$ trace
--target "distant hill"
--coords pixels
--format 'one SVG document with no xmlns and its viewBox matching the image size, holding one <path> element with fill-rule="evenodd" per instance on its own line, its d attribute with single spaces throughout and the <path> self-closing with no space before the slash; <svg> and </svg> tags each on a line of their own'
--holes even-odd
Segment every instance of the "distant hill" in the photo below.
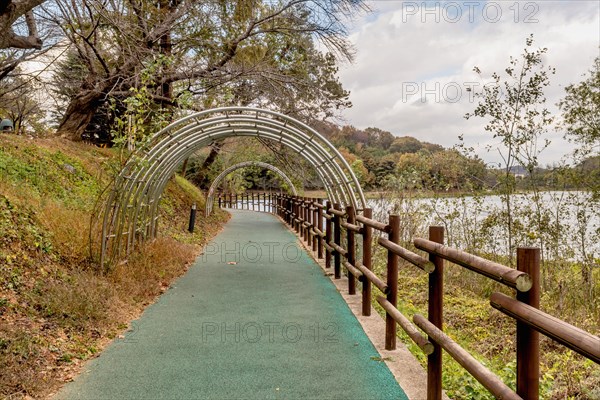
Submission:
<svg viewBox="0 0 600 400">
<path fill-rule="evenodd" d="M 401 154 L 410 153 L 416 153 L 421 150 L 426 150 L 432 153 L 445 150 L 441 145 L 421 141 L 411 136 L 395 136 L 390 132 L 374 127 L 370 127 L 362 130 L 350 125 L 340 126 L 330 123 L 322 123 L 315 124 L 316 129 L 338 147 L 345 147 L 349 149 L 354 153 L 358 155 L 367 153 L 379 155 L 397 153 Z"/>
<path fill-rule="evenodd" d="M 315 124 L 316 129 L 336 146 L 354 170 L 364 188 L 378 190 L 385 189 L 394 190 L 406 187 L 439 191 L 462 190 L 468 187 L 480 187 L 486 176 L 485 164 L 479 159 L 466 157 L 454 149 L 447 149 L 440 145 L 421 141 L 411 136 L 395 136 L 390 132 L 374 127 L 361 129 L 348 125 L 340 127 L 329 123 Z"/>
</svg>

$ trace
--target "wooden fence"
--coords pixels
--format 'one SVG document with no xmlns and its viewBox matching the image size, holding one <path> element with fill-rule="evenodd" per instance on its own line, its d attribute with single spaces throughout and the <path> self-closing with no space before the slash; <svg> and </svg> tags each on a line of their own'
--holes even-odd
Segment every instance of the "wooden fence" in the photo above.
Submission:
<svg viewBox="0 0 600 400">
<path fill-rule="evenodd" d="M 416 248 L 426 253 L 426 257 L 399 246 L 399 216 L 390 214 L 387 223 L 373 219 L 371 208 L 358 211 L 349 206 L 342 210 L 340 206 L 320 199 L 274 194 L 251 194 L 243 196 L 225 194 L 219 196 L 219 206 L 252 209 L 276 214 L 295 230 L 320 258 L 325 258 L 326 269 L 333 266 L 334 278 L 339 279 L 344 268 L 347 272 L 349 294 L 356 294 L 356 280 L 362 282 L 362 314 L 367 316 L 371 314 L 372 286 L 376 286 L 385 296 L 377 296 L 376 300 L 386 312 L 385 348 L 393 351 L 396 347 L 396 325 L 400 326 L 427 356 L 427 391 L 429 400 L 442 399 L 442 351 L 443 349 L 498 399 L 539 399 L 539 332 L 599 364 L 600 364 L 600 338 L 539 310 L 540 290 L 540 252 L 538 248 L 517 248 L 517 270 L 444 245 L 444 227 L 430 226 L 428 239 L 414 238 L 413 243 Z M 444 260 L 503 284 L 515 290 L 515 299 L 498 292 L 490 295 L 490 305 L 516 321 L 516 344 L 517 372 L 516 393 L 500 379 L 443 332 L 443 280 Z M 399 257 L 410 263 L 423 273 L 428 274 L 428 317 L 416 313 L 410 319 L 397 309 Z M 386 277 L 380 277 L 373 272 L 372 265 L 374 230 L 381 232 L 375 244 L 387 249 Z M 357 235 L 361 237 L 362 260 L 356 258 Z"/>
</svg>

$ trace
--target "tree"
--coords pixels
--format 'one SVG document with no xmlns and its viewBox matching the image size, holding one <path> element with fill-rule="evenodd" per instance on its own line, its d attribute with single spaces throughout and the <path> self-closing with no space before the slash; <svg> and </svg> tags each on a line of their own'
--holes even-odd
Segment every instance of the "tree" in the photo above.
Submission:
<svg viewBox="0 0 600 400">
<path fill-rule="evenodd" d="M 56 44 L 54 27 L 45 20 L 42 16 L 34 15 L 34 10 L 37 6 L 36 12 L 43 13 L 41 5 L 46 0 L 1 0 L 0 5 L 0 81 L 15 74 L 18 67 L 21 63 L 32 60 L 44 54 Z"/>
<path fill-rule="evenodd" d="M 479 103 L 474 112 L 466 114 L 465 118 L 479 117 L 488 119 L 485 131 L 491 133 L 493 138 L 499 140 L 497 150 L 503 161 L 504 167 L 503 179 L 501 180 L 502 198 L 505 208 L 508 254 L 512 262 L 514 247 L 514 232 L 513 228 L 514 214 L 512 196 L 515 190 L 515 181 L 512 171 L 513 167 L 520 163 L 533 175 L 538 165 L 538 155 L 548 146 L 549 141 L 543 137 L 552 121 L 550 113 L 544 106 L 546 100 L 543 89 L 549 85 L 549 75 L 555 74 L 554 68 L 543 66 L 543 56 L 548 49 L 530 50 L 533 45 L 533 36 L 526 38 L 526 46 L 520 58 L 510 58 L 509 66 L 504 70 L 504 77 L 494 71 L 492 75 L 492 84 L 485 84 L 482 93 L 476 93 Z M 537 187 L 533 187 L 537 206 L 541 201 Z M 474 71 L 481 76 L 481 70 L 475 66 Z"/>
<path fill-rule="evenodd" d="M 33 8 L 43 3 L 46 0 L 5 0 L 0 3 L 0 32 L 3 32 L 0 36 L 0 49 L 16 48 L 21 49 L 41 49 L 43 42 L 39 35 L 36 22 L 33 13 Z M 25 19 L 27 34 L 26 36 L 15 32 L 14 26 L 21 17 Z"/>
<path fill-rule="evenodd" d="M 409 136 L 405 136 L 403 137 L 399 137 L 395 139 L 392 143 L 389 148 L 390 152 L 399 153 L 415 153 L 422 149 L 424 145 L 420 141 L 413 137 Z"/>
<path fill-rule="evenodd" d="M 13 121 L 14 125 L 14 132 L 18 134 L 31 133 L 36 134 L 44 128 L 43 120 L 44 116 L 39 97 L 40 89 L 36 82 L 28 77 L 17 74 L 0 81 L 0 115 L 7 117 Z"/>
<path fill-rule="evenodd" d="M 589 72 L 589 76 L 584 80 L 577 84 L 571 84 L 565 88 L 566 96 L 558 104 L 563 113 L 563 126 L 566 130 L 566 137 L 575 142 L 581 146 L 577 151 L 578 155 L 586 156 L 594 152 L 600 152 L 600 57 L 597 57 L 592 68 Z"/>
<path fill-rule="evenodd" d="M 277 101 L 283 110 L 291 104 L 323 104 L 325 109 L 345 105 L 348 96 L 334 78 L 336 69 L 333 56 L 321 54 L 312 47 L 316 38 L 338 58 L 351 59 L 352 51 L 345 38 L 346 32 L 342 19 L 362 7 L 362 3 L 355 0 L 287 0 L 282 2 L 213 0 L 199 3 L 189 0 L 171 1 L 168 7 L 159 7 L 161 3 L 126 0 L 106 3 L 99 0 L 84 0 L 80 2 L 60 3 L 62 17 L 57 20 L 72 45 L 86 65 L 88 72 L 76 96 L 71 99 L 58 129 L 59 134 L 78 140 L 96 110 L 111 96 L 120 96 L 139 84 L 138 75 L 144 65 L 161 55 L 166 56 L 178 67 L 161 70 L 152 92 L 155 100 L 167 104 L 172 100 L 160 89 L 170 85 L 174 98 L 184 92 L 191 93 L 199 102 L 200 108 L 215 104 L 248 104 Z M 285 101 L 290 93 L 299 93 L 302 88 L 301 102 Z M 270 99 L 247 97 L 255 91 L 268 94 Z M 315 86 L 313 82 L 325 79 L 326 84 Z"/>
<path fill-rule="evenodd" d="M 370 127 L 365 129 L 369 136 L 368 144 L 371 146 L 378 147 L 384 150 L 388 149 L 394 140 L 394 137 L 392 133 L 380 129 L 375 127 Z"/>
</svg>

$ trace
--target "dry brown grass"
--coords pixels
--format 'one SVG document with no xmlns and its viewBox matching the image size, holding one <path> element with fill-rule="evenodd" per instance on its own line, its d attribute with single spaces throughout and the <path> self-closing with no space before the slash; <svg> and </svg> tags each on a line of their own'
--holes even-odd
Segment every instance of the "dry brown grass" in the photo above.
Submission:
<svg viewBox="0 0 600 400">
<path fill-rule="evenodd" d="M 64 265 L 79 266 L 85 265 L 89 260 L 90 255 L 89 246 L 89 235 L 90 223 L 89 211 L 74 209 L 67 209 L 59 203 L 52 201 L 48 201 L 40 207 L 39 215 L 41 223 L 46 230 L 51 233 L 53 246 L 63 259 L 61 263 Z"/>
<path fill-rule="evenodd" d="M 139 302 L 146 302 L 163 292 L 174 279 L 182 274 L 197 255 L 197 249 L 194 245 L 180 243 L 170 238 L 162 237 L 146 245 L 126 262 L 121 263 L 108 273 L 107 277 L 122 299 L 130 305 L 139 306 Z"/>
</svg>

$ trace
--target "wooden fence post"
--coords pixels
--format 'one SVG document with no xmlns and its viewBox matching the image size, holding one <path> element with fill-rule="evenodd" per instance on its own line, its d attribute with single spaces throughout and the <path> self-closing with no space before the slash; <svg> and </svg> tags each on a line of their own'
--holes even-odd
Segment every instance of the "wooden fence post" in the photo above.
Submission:
<svg viewBox="0 0 600 400">
<path fill-rule="evenodd" d="M 528 326 L 524 322 L 517 321 L 516 341 L 517 371 L 517 394 L 526 400 L 539 400 L 539 332 Z M 539 308 L 540 296 L 540 248 L 535 248 L 527 247 L 525 248 L 517 248 L 517 270 L 528 273 L 532 281 L 532 286 L 530 290 L 526 292 L 517 291 L 516 299 L 534 308 Z"/>
<path fill-rule="evenodd" d="M 340 216 L 335 214 L 334 214 L 333 218 L 334 232 L 334 242 L 337 246 L 341 246 L 341 235 Z M 341 255 L 338 251 L 334 251 L 334 279 L 341 279 Z M 334 203 L 334 210 L 340 210 L 340 206 L 338 203 Z"/>
<path fill-rule="evenodd" d="M 302 239 L 304 238 L 303 225 L 303 202 L 302 198 L 298 198 L 297 211 L 298 209 L 297 213 L 298 223 L 297 221 L 298 226 L 299 234 Z"/>
<path fill-rule="evenodd" d="M 310 236 L 309 227 L 305 224 L 310 223 L 309 218 L 309 211 L 308 198 L 304 196 L 303 201 L 303 219 L 304 239 L 305 243 L 309 244 L 310 238 Z"/>
<path fill-rule="evenodd" d="M 307 201 L 306 205 L 306 209 L 307 221 L 309 225 L 307 228 L 307 247 L 312 248 L 313 237 L 312 230 L 313 219 L 312 216 L 312 198 L 307 197 L 306 200 Z"/>
<path fill-rule="evenodd" d="M 298 199 L 298 222 L 299 234 L 302 240 L 304 240 L 305 239 L 304 234 L 304 229 L 303 225 L 304 219 L 304 207 L 303 198 L 301 197 L 299 198 Z"/>
<path fill-rule="evenodd" d="M 362 232 L 362 263 L 368 270 L 372 270 L 372 227 L 371 227 L 363 223 Z M 362 283 L 362 315 L 367 316 L 371 316 L 371 293 L 372 285 L 369 279 L 365 278 Z M 363 217 L 371 219 L 372 217 L 372 209 L 366 207 L 363 211 Z"/>
<path fill-rule="evenodd" d="M 395 308 L 397 305 L 398 277 L 398 256 L 388 249 L 387 260 L 387 284 L 390 292 L 387 295 L 387 299 Z M 390 314 L 386 312 L 386 325 L 385 348 L 387 350 L 396 350 L 396 322 Z M 398 244 L 399 240 L 399 224 L 400 220 L 398 215 L 389 215 L 389 224 L 391 228 L 387 238 L 394 243 Z"/>
<path fill-rule="evenodd" d="M 318 217 L 316 204 L 317 200 L 316 198 L 311 198 L 311 208 L 312 206 L 311 215 L 311 221 L 313 229 L 313 232 L 315 232 L 315 228 L 317 227 L 317 219 Z M 318 235 L 314 233 L 312 241 L 312 251 L 315 252 L 317 251 L 318 244 Z"/>
<path fill-rule="evenodd" d="M 355 233 L 355 232 L 350 229 L 346 229 L 347 247 L 347 260 L 349 264 L 355 267 L 356 265 Z M 356 277 L 348 270 L 348 291 L 350 295 L 356 294 Z M 348 224 L 355 224 L 355 212 L 354 207 L 350 206 L 346 206 L 346 213 L 347 215 L 346 220 Z"/>
<path fill-rule="evenodd" d="M 428 259 L 435 265 L 435 269 L 429 276 L 428 320 L 442 331 L 443 315 L 443 269 L 444 263 L 443 258 L 430 254 Z M 434 349 L 433 353 L 428 356 L 427 370 L 428 374 L 427 390 L 428 394 L 428 400 L 441 400 L 442 396 L 442 348 L 430 337 L 429 339 L 433 345 Z M 444 244 L 444 228 L 440 226 L 429 226 L 429 240 L 438 243 Z"/>
<path fill-rule="evenodd" d="M 326 234 L 325 239 L 328 246 L 330 246 L 330 242 L 332 241 L 332 219 L 328 218 L 326 220 Z M 331 251 L 330 251 L 327 246 L 326 251 L 326 258 L 325 262 L 326 268 L 330 268 L 331 266 Z M 326 201 L 326 209 L 324 210 L 328 211 L 331 207 L 331 203 L 330 201 Z"/>
<path fill-rule="evenodd" d="M 300 233 L 299 218 L 299 214 L 300 206 L 298 200 L 298 198 L 293 198 L 293 210 L 294 225 L 296 233 Z"/>
<path fill-rule="evenodd" d="M 317 225 L 318 229 L 322 232 L 324 232 L 323 225 L 323 209 L 320 207 L 318 207 L 317 212 Z M 321 259 L 323 258 L 323 242 L 324 238 L 320 236 L 318 237 L 317 244 L 318 258 Z M 318 199 L 317 201 L 319 205 L 323 205 L 323 201 L 322 199 Z"/>
</svg>

